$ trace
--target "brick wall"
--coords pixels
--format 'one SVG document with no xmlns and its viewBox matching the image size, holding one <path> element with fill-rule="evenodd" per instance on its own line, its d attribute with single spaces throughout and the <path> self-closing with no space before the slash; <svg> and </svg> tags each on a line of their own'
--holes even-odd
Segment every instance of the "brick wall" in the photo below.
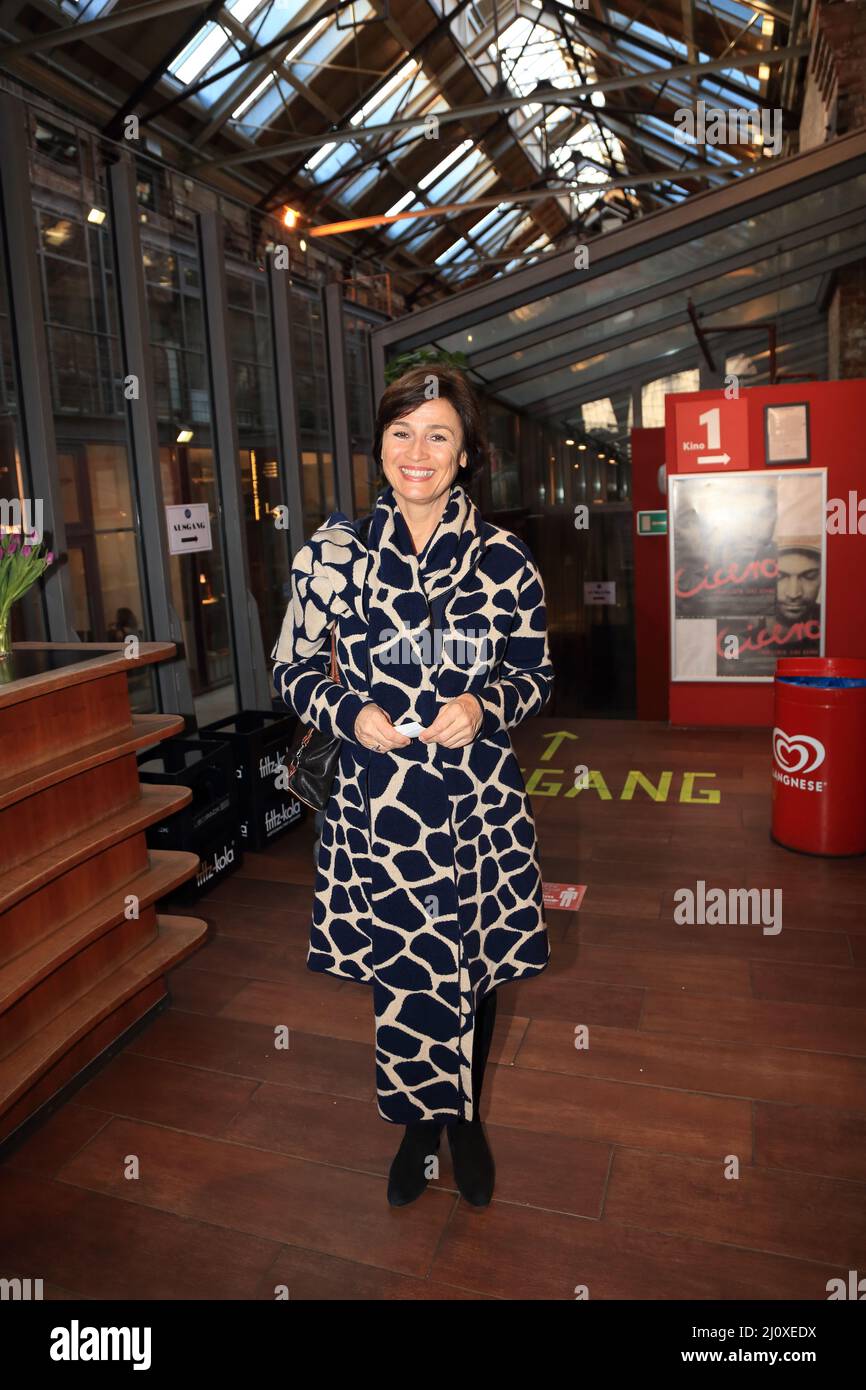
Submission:
<svg viewBox="0 0 866 1390">
<path fill-rule="evenodd" d="M 866 125 L 866 0 L 821 0 L 817 17 L 817 31 L 826 41 L 832 52 L 838 86 L 836 121 L 836 133 L 843 134 Z"/>
<path fill-rule="evenodd" d="M 866 261 L 861 261 L 842 267 L 835 274 L 835 288 L 828 314 L 828 374 L 831 379 L 866 378 Z"/>
<path fill-rule="evenodd" d="M 799 130 L 799 152 L 819 146 L 835 135 L 838 87 L 838 81 L 834 49 L 819 23 L 822 7 L 819 0 L 815 0 L 809 16 L 808 37 L 811 47 L 805 73 L 803 100 Z"/>
</svg>

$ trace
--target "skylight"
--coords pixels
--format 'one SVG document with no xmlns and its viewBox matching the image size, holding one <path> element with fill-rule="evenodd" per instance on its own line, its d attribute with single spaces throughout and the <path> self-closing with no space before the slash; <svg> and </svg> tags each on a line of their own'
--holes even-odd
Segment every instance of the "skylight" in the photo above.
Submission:
<svg viewBox="0 0 866 1390">
<path fill-rule="evenodd" d="M 169 70 L 184 86 L 193 83 L 232 39 L 229 29 L 218 23 L 210 22 L 204 25 L 182 52 L 169 66 Z M 239 23 L 243 23 L 261 3 L 261 0 L 234 0 L 224 7 Z"/>
</svg>

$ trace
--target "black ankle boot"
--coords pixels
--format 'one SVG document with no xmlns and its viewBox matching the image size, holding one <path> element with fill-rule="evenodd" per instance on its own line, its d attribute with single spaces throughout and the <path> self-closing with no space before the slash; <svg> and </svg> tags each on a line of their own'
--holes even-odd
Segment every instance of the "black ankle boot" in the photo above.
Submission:
<svg viewBox="0 0 866 1390">
<path fill-rule="evenodd" d="M 468 1121 L 462 1119 L 448 1125 L 448 1135 L 455 1177 L 460 1194 L 473 1206 L 480 1207 L 488 1205 L 493 1195 L 495 1176 L 495 1164 L 480 1119 L 476 1117 Z"/>
<path fill-rule="evenodd" d="M 390 1205 L 399 1206 L 412 1202 L 425 1190 L 428 1180 L 425 1170 L 431 1156 L 439 1151 L 442 1123 L 431 1121 L 420 1121 L 408 1124 L 399 1148 L 390 1168 L 388 1191 L 388 1201 Z"/>
</svg>

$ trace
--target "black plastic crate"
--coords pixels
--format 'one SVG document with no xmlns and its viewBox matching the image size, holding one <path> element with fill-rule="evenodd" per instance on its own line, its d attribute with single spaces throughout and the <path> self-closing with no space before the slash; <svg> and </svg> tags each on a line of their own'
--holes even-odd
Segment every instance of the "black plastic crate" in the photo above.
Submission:
<svg viewBox="0 0 866 1390">
<path fill-rule="evenodd" d="M 306 806 L 289 791 L 276 785 L 281 771 L 287 767 L 298 724 L 297 715 L 270 711 L 244 711 L 206 725 L 199 730 L 199 738 L 204 741 L 211 739 L 228 742 L 234 759 L 235 779 L 239 795 L 239 821 L 244 847 L 258 851 L 289 829 L 302 823 L 305 817 Z"/>
<path fill-rule="evenodd" d="M 156 748 L 138 755 L 138 768 L 140 781 L 190 787 L 193 794 L 191 804 L 147 829 L 146 839 L 150 847 L 188 850 L 199 853 L 199 845 L 238 826 L 240 806 L 233 754 L 227 741 L 177 738 L 166 740 Z"/>
<path fill-rule="evenodd" d="M 193 902 L 209 891 L 238 868 L 243 860 L 243 844 L 239 824 L 236 819 L 199 837 L 199 843 L 191 847 L 199 856 L 201 861 L 196 875 L 179 888 L 173 896 L 181 903 Z"/>
</svg>

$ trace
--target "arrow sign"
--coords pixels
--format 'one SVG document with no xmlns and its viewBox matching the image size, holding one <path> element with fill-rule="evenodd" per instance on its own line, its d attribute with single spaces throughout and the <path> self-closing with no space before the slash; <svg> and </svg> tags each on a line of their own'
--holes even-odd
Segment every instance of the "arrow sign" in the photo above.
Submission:
<svg viewBox="0 0 866 1390">
<path fill-rule="evenodd" d="M 745 396 L 731 399 L 724 398 L 719 392 L 673 394 L 667 407 L 668 428 L 673 427 L 673 456 L 666 461 L 671 472 L 696 472 L 713 469 L 728 472 L 749 469 L 749 405 Z"/>
</svg>

